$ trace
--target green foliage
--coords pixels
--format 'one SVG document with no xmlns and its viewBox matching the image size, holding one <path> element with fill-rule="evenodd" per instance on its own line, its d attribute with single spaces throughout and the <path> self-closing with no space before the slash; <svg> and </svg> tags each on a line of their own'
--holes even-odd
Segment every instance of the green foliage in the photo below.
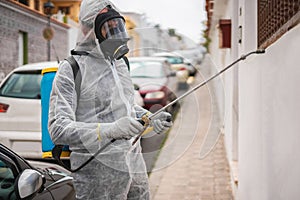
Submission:
<svg viewBox="0 0 300 200">
<path fill-rule="evenodd" d="M 182 39 L 182 38 L 179 34 L 178 36 L 175 29 L 168 29 L 168 34 L 172 37 L 177 37 L 180 42 Z"/>
<path fill-rule="evenodd" d="M 205 40 L 205 41 L 202 45 L 206 48 L 206 52 L 209 52 L 209 46 L 211 42 L 211 40 L 206 32 L 203 36 Z"/>
</svg>

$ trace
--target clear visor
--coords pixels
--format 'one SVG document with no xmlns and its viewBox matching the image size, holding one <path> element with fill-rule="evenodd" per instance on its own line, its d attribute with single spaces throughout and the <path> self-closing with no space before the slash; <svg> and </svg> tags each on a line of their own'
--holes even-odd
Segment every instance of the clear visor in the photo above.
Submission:
<svg viewBox="0 0 300 200">
<path fill-rule="evenodd" d="M 120 39 L 129 38 L 126 30 L 124 20 L 121 18 L 116 18 L 114 19 L 108 20 L 108 21 L 104 23 L 100 29 L 102 37 L 106 39 Z"/>
</svg>

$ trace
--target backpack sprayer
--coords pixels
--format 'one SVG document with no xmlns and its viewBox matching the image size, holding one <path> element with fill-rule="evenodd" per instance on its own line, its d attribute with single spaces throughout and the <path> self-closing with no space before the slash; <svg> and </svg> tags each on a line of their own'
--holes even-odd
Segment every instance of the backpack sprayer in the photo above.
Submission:
<svg viewBox="0 0 300 200">
<path fill-rule="evenodd" d="M 145 115 L 140 119 L 137 120 L 144 126 L 144 131 L 143 131 L 136 137 L 132 143 L 133 147 L 138 140 L 139 140 L 142 135 L 144 135 L 148 128 L 150 123 L 151 119 L 158 115 L 160 113 L 164 111 L 169 107 L 181 100 L 195 91 L 205 85 L 209 82 L 223 73 L 242 60 L 244 60 L 249 56 L 253 54 L 261 54 L 265 53 L 265 49 L 258 49 L 258 50 L 250 52 L 244 55 L 243 55 L 238 59 L 211 77 L 197 85 L 182 95 L 163 107 L 154 113 L 147 116 Z M 60 153 L 58 154 L 57 151 L 61 151 L 62 150 L 58 148 L 56 148 L 60 146 L 55 146 L 52 151 L 52 155 L 59 155 L 53 157 L 64 167 L 72 172 L 75 172 L 81 169 L 85 166 L 99 154 L 111 144 L 115 142 L 116 140 L 117 139 L 112 139 L 111 141 L 102 146 L 99 150 L 80 166 L 77 168 L 73 170 L 66 166 L 65 165 L 60 159 Z M 171 119 L 167 119 L 167 121 L 171 121 Z"/>
</svg>

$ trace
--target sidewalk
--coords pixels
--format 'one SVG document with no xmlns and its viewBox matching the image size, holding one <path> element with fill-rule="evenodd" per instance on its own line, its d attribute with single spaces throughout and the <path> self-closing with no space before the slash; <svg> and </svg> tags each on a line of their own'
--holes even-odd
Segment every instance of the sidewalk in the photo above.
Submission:
<svg viewBox="0 0 300 200">
<path fill-rule="evenodd" d="M 231 189 L 229 166 L 227 160 L 223 140 L 223 135 L 221 135 L 213 151 L 204 159 L 200 159 L 200 149 L 205 136 L 209 130 L 211 131 L 214 126 L 212 119 L 216 111 L 214 107 L 210 92 L 207 87 L 203 87 L 184 99 L 179 112 L 176 117 L 174 124 L 162 149 L 158 157 L 154 167 L 150 175 L 149 180 L 152 200 L 212 200 L 233 200 Z M 197 80 L 201 79 L 199 74 Z"/>
</svg>

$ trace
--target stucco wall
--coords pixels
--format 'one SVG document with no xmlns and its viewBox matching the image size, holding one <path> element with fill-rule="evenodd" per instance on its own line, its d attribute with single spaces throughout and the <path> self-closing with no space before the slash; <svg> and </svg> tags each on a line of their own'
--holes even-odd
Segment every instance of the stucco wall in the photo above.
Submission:
<svg viewBox="0 0 300 200">
<path fill-rule="evenodd" d="M 300 103 L 300 93 L 298 87 L 300 84 L 300 69 L 299 65 L 300 61 L 300 57 L 298 53 L 300 48 L 300 24 L 287 33 L 267 49 L 266 54 L 254 57 L 246 61 L 240 69 L 239 77 L 240 82 L 239 99 L 240 103 L 239 156 L 239 199 L 246 200 L 258 199 L 262 200 L 273 199 L 279 200 L 294 199 L 298 199 L 300 195 L 299 187 L 300 183 L 300 137 L 299 133 L 300 127 L 299 119 Z M 246 19 L 248 30 L 253 30 L 250 26 L 254 26 L 255 19 L 254 14 L 248 13 Z M 250 49 L 255 41 L 248 32 L 248 40 L 244 49 Z M 252 25 L 250 21 L 254 21 Z"/>
<path fill-rule="evenodd" d="M 213 72 L 216 73 L 228 65 L 237 58 L 237 26 L 237 13 L 232 12 L 237 10 L 237 6 L 238 2 L 234 1 L 223 0 L 214 5 L 214 13 L 212 23 L 212 29 L 210 29 L 210 37 L 212 40 L 210 46 L 210 52 L 214 70 Z M 237 150 L 233 148 L 236 143 L 234 132 L 237 126 L 235 126 L 237 118 L 236 113 L 238 108 L 234 108 L 235 104 L 237 104 L 236 100 L 234 99 L 236 94 L 236 76 L 237 72 L 238 64 L 233 67 L 235 68 L 229 70 L 218 78 L 217 96 L 217 100 L 221 108 L 222 126 L 224 123 L 225 138 L 224 136 L 226 150 L 227 154 L 228 160 L 231 161 L 236 159 Z M 220 19 L 232 19 L 232 47 L 228 48 L 220 49 L 220 31 L 218 23 Z"/>
<path fill-rule="evenodd" d="M 298 53 L 300 46 L 300 24 L 288 32 L 266 49 L 266 53 L 262 55 L 254 55 L 239 63 L 234 69 L 227 71 L 224 77 L 225 109 L 225 142 L 229 161 L 234 160 L 238 155 L 238 182 L 237 193 L 236 199 L 243 200 L 251 200 L 255 199 L 264 200 L 277 199 L 275 200 L 299 199 L 300 193 L 299 187 L 300 183 L 300 137 L 298 133 L 300 129 L 299 121 L 300 101 L 300 93 L 297 88 L 300 83 L 300 57 Z M 214 9 L 213 24 L 210 34 L 212 41 L 209 49 L 216 66 L 224 66 L 241 56 L 257 48 L 257 1 L 232 0 L 227 4 L 217 3 L 218 8 Z M 224 17 L 230 17 L 232 21 L 232 46 L 230 50 L 218 49 L 218 30 L 216 24 L 217 20 Z M 242 28 L 241 43 L 236 43 L 239 36 L 239 24 Z M 236 153 L 234 147 L 237 138 L 238 148 Z"/>
</svg>

